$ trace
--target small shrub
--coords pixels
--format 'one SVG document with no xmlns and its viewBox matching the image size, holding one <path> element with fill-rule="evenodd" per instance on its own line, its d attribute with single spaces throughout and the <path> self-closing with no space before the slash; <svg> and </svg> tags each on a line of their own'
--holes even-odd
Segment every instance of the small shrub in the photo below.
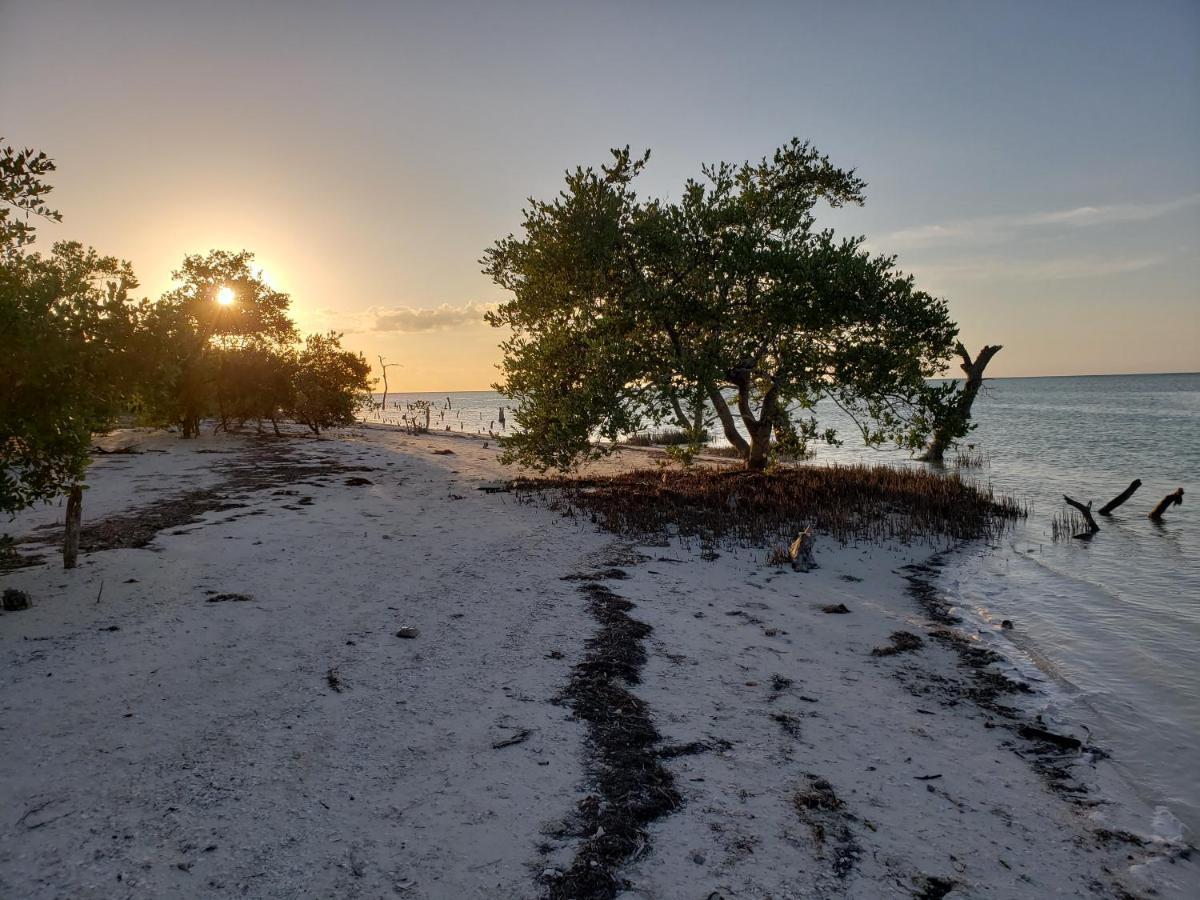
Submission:
<svg viewBox="0 0 1200 900">
<path fill-rule="evenodd" d="M 777 545 L 772 548 L 767 560 L 767 565 L 781 567 L 790 565 L 791 560 L 787 546 Z"/>
<path fill-rule="evenodd" d="M 641 447 L 657 446 L 674 447 L 686 446 L 693 443 L 692 433 L 676 428 L 669 428 L 661 430 L 637 433 L 628 437 L 624 443 L 630 446 Z M 706 431 L 701 433 L 699 440 L 694 443 L 701 445 L 706 444 L 710 437 Z"/>
</svg>

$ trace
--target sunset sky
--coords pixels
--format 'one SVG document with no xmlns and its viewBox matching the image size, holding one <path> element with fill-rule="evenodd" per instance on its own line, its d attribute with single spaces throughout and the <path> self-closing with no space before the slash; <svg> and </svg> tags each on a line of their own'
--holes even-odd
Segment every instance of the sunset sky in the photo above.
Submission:
<svg viewBox="0 0 1200 900">
<path fill-rule="evenodd" d="M 0 0 L 0 133 L 9 143 L 43 149 L 58 161 L 53 200 L 65 223 L 40 229 L 41 242 L 72 237 L 132 261 L 148 296 L 164 291 L 183 254 L 216 248 L 253 250 L 275 286 L 291 293 L 301 328 L 344 330 L 348 346 L 403 364 L 389 373 L 394 390 L 486 389 L 496 377 L 497 333 L 480 322 L 481 311 L 505 297 L 479 270 L 478 259 L 490 242 L 517 228 L 524 198 L 557 192 L 564 168 L 603 162 L 614 145 L 653 150 L 640 193 L 674 196 L 702 162 L 760 157 L 793 136 L 807 139 L 867 180 L 867 205 L 819 218 L 899 257 L 923 288 L 948 299 L 968 345 L 1004 343 L 990 376 L 1200 370 L 1200 3 L 1183 2 L 749 2 L 343 3 Z"/>
</svg>

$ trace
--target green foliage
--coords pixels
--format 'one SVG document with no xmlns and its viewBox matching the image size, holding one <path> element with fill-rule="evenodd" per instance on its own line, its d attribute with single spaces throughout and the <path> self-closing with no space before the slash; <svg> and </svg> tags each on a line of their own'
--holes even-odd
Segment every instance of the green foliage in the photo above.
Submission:
<svg viewBox="0 0 1200 900">
<path fill-rule="evenodd" d="M 137 285 L 129 265 L 76 243 L 58 243 L 48 257 L 37 254 L 13 255 L 0 262 L 0 331 L 5 337 L 0 369 L 0 511 L 16 511 L 41 500 L 49 500 L 82 479 L 88 459 L 92 432 L 110 429 L 119 414 L 128 407 L 137 387 L 130 355 L 131 337 L 137 327 L 137 307 L 129 301 L 128 290 Z"/>
<path fill-rule="evenodd" d="M 298 353 L 292 410 L 292 416 L 296 421 L 309 427 L 314 434 L 320 434 L 321 429 L 352 424 L 357 410 L 370 399 L 371 377 L 369 364 L 361 353 L 343 350 L 340 343 L 341 335 L 330 331 L 327 335 L 313 334 L 306 338 L 304 348 Z"/>
<path fill-rule="evenodd" d="M 552 201 L 530 201 L 520 238 L 510 235 L 485 252 L 483 270 L 514 296 L 488 319 L 513 331 L 504 350 L 502 391 L 517 401 L 515 416 L 523 431 L 505 439 L 506 458 L 540 469 L 565 469 L 605 451 L 594 443 L 682 413 L 677 398 L 701 395 L 710 402 L 728 439 L 754 470 L 767 465 L 774 433 L 785 441 L 789 453 L 802 455 L 810 438 L 839 439 L 798 417 L 825 396 L 851 415 L 868 445 L 889 442 L 916 450 L 947 410 L 950 388 L 931 387 L 927 381 L 941 372 L 957 333 L 944 302 L 916 289 L 912 279 L 896 269 L 894 257 L 869 254 L 860 238 L 840 239 L 815 227 L 815 205 L 861 204 L 864 184 L 852 171 L 842 171 L 806 143 L 794 140 L 757 164 L 704 166 L 701 179 L 688 180 L 679 201 L 639 200 L 631 185 L 648 160 L 617 149 L 609 166 L 567 173 L 565 189 Z"/>
<path fill-rule="evenodd" d="M 29 214 L 57 222 L 62 220 L 60 214 L 46 206 L 44 198 L 53 189 L 43 178 L 56 169 L 53 161 L 44 153 L 27 148 L 19 151 L 6 144 L 0 147 L 0 252 L 11 258 L 20 248 L 33 242 L 35 228 L 27 222 Z M 13 216 L 14 212 L 25 212 L 25 220 Z"/>
<path fill-rule="evenodd" d="M 26 251 L 36 231 L 27 218 L 32 215 L 58 222 L 60 216 L 44 204 L 51 187 L 43 178 L 55 168 L 46 154 L 0 146 L 0 333 L 3 337 L 3 352 L 0 356 L 0 511 L 13 512 L 55 496 L 81 480 L 88 460 L 91 433 L 109 427 L 130 397 L 134 385 L 128 373 L 130 336 L 136 326 L 136 308 L 128 301 L 128 290 L 137 285 L 129 265 L 76 243 L 57 243 L 48 257 Z"/>
<path fill-rule="evenodd" d="M 296 329 L 288 315 L 289 296 L 270 287 L 254 270 L 252 253 L 219 251 L 187 256 L 174 276 L 180 284 L 155 302 L 130 300 L 129 291 L 138 285 L 129 264 L 73 242 L 57 243 L 46 257 L 27 249 L 35 236 L 30 216 L 59 221 L 59 215 L 44 204 L 51 187 L 44 178 L 55 166 L 44 153 L 0 147 L 0 484 L 0 511 L 13 512 L 59 495 L 83 480 L 93 433 L 111 428 L 119 416 L 132 411 L 154 424 L 178 423 L 186 436 L 196 436 L 202 417 L 216 416 L 225 428 L 252 420 L 277 422 L 291 414 L 313 429 L 349 423 L 369 387 L 369 367 L 361 355 L 341 350 L 338 335 L 312 336 L 298 353 Z"/>
<path fill-rule="evenodd" d="M 298 373 L 297 353 L 293 347 L 248 346 L 221 351 L 217 356 L 216 395 L 218 414 L 223 426 L 227 429 L 233 423 L 240 426 L 252 420 L 259 422 L 270 421 L 278 435 L 278 421 L 287 416 L 295 401 L 295 383 Z"/>
<path fill-rule="evenodd" d="M 290 348 L 298 336 L 288 314 L 289 296 L 272 288 L 253 269 L 254 253 L 213 250 L 204 256 L 188 255 L 173 276 L 180 285 L 146 308 L 145 358 L 150 368 L 143 415 L 153 422 L 179 424 L 185 437 L 197 436 L 201 418 L 215 414 L 227 428 L 231 420 L 243 421 L 249 417 L 274 419 L 290 397 L 280 386 L 287 381 L 292 362 Z M 233 293 L 230 304 L 218 302 L 224 290 Z M 246 414 L 251 409 L 263 411 Z"/>
</svg>

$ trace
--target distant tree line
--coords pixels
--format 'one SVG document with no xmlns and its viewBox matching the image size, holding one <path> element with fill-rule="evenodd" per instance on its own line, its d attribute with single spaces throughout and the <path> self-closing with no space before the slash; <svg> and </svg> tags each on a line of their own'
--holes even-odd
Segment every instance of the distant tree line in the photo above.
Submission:
<svg viewBox="0 0 1200 900">
<path fill-rule="evenodd" d="M 174 277 L 178 285 L 156 300 L 133 298 L 138 284 L 130 264 L 74 242 L 59 242 L 46 254 L 31 250 L 37 218 L 60 222 L 60 215 L 45 204 L 54 163 L 45 153 L 0 146 L 0 511 L 9 513 L 80 489 L 95 433 L 109 430 L 126 415 L 141 424 L 177 427 L 184 439 L 198 436 L 202 420 L 214 420 L 216 429 L 270 425 L 278 435 L 280 420 L 292 419 L 318 434 L 325 428 L 352 423 L 357 406 L 369 399 L 370 366 L 361 354 L 342 349 L 338 333 L 308 335 L 302 342 L 289 315 L 289 296 L 269 286 L 253 268 L 253 253 L 220 251 L 186 256 Z"/>
</svg>

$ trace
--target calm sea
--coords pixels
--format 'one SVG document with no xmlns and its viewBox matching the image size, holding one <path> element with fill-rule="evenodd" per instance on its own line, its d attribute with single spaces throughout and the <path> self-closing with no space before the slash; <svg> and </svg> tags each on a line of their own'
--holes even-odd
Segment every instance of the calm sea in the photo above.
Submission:
<svg viewBox="0 0 1200 900">
<path fill-rule="evenodd" d="M 1044 715 L 1061 726 L 1091 733 L 1150 805 L 1164 811 L 1157 826 L 1166 832 L 1181 822 L 1193 840 L 1200 834 L 1200 514 L 1200 374 L 990 379 L 975 404 L 976 430 L 968 439 L 984 464 L 960 471 L 1028 504 L 1030 517 L 996 546 L 969 550 L 944 572 L 941 587 L 981 631 L 1027 671 L 1041 677 L 1046 690 Z M 499 410 L 510 402 L 492 392 L 467 392 L 446 394 L 393 394 L 401 404 L 418 399 L 434 401 L 433 428 L 471 432 L 499 431 Z M 1101 531 L 1090 541 L 1053 541 L 1050 520 L 1063 509 L 1062 494 L 1101 506 L 1136 478 L 1143 487 L 1110 518 L 1100 518 Z M 843 428 L 844 448 L 818 447 L 816 462 L 884 462 L 920 466 L 899 452 L 869 450 L 855 444 L 852 431 Z M 1160 524 L 1145 515 L 1156 502 L 1179 486 L 1186 490 L 1184 505 L 1172 508 Z M 844 425 L 837 410 L 817 408 L 822 424 Z M 1000 632 L 998 622 L 1012 619 L 1015 629 Z"/>
</svg>

